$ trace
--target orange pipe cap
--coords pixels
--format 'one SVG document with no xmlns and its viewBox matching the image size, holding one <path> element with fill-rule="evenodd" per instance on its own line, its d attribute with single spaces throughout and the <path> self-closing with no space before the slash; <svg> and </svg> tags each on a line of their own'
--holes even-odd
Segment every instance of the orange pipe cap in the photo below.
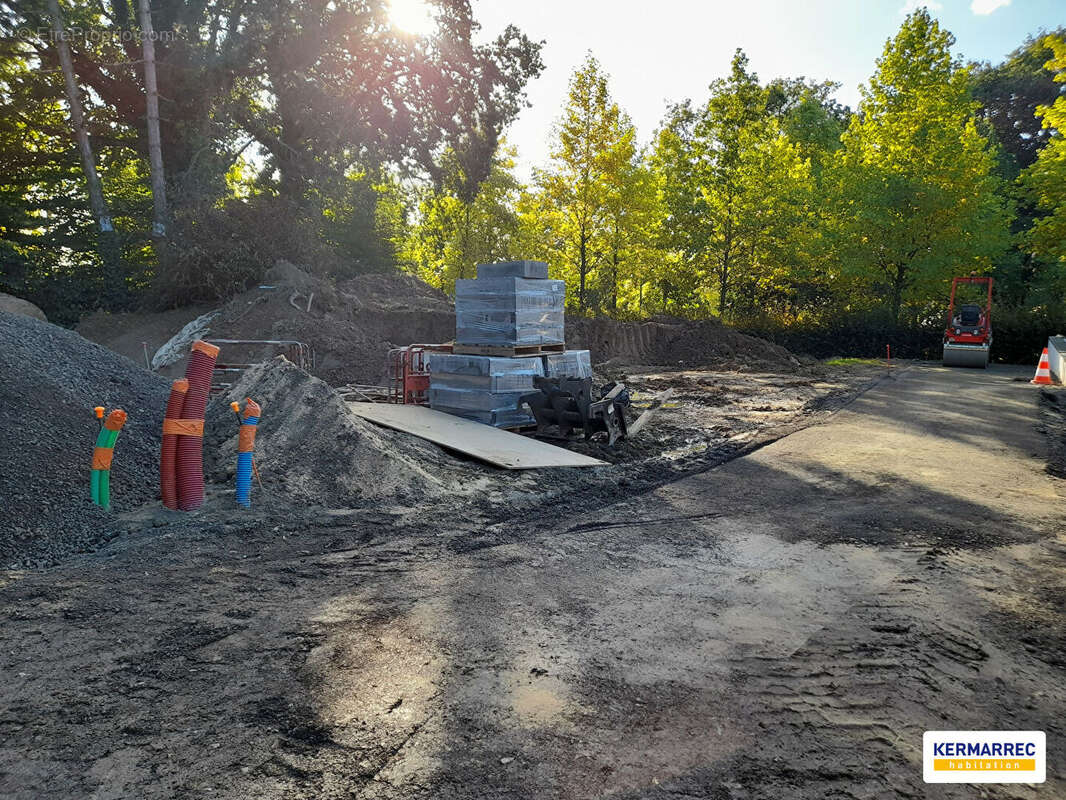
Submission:
<svg viewBox="0 0 1066 800">
<path fill-rule="evenodd" d="M 127 415 L 125 411 L 121 409 L 115 409 L 109 414 L 107 419 L 104 424 L 104 427 L 109 430 L 121 430 L 127 418 Z"/>
<path fill-rule="evenodd" d="M 202 340 L 197 340 L 192 344 L 191 349 L 195 351 L 198 350 L 208 356 L 215 359 L 220 351 L 219 347 L 208 343 Z"/>
</svg>

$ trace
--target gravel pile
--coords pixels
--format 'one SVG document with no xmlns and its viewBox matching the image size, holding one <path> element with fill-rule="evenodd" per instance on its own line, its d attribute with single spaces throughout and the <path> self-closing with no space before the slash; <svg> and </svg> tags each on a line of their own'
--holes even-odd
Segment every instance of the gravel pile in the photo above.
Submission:
<svg viewBox="0 0 1066 800">
<path fill-rule="evenodd" d="M 417 438 L 375 426 L 352 414 L 340 396 L 327 385 L 280 356 L 248 369 L 228 394 L 213 399 L 206 414 L 205 453 L 207 476 L 213 483 L 234 485 L 238 422 L 228 403 L 253 398 L 263 409 L 256 435 L 255 457 L 264 485 L 272 497 L 303 506 L 313 505 L 329 508 L 353 508 L 383 501 L 411 502 L 440 494 L 452 480 L 470 471 L 437 447 Z"/>
<path fill-rule="evenodd" d="M 89 551 L 115 535 L 114 514 L 156 498 L 158 490 L 158 455 L 161 420 L 169 386 L 168 381 L 145 370 L 137 364 L 66 329 L 23 316 L 0 312 L 0 462 L 0 565 L 8 567 L 40 567 L 72 553 Z M 89 500 L 90 462 L 99 427 L 92 410 L 95 405 L 126 409 L 129 418 L 117 442 L 111 476 L 112 511 L 106 514 Z"/>
</svg>

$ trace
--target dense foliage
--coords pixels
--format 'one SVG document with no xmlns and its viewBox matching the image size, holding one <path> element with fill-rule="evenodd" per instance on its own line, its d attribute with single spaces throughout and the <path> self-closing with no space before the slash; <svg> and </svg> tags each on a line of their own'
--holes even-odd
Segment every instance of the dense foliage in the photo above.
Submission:
<svg viewBox="0 0 1066 800">
<path fill-rule="evenodd" d="M 432 37 L 411 36 L 390 24 L 387 0 L 337 0 L 329 3 L 282 0 L 150 0 L 170 221 L 166 256 L 151 246 L 152 196 L 148 176 L 143 40 L 137 0 L 114 0 L 53 8 L 42 0 L 6 0 L 0 20 L 0 224 L 3 288 L 41 301 L 52 312 L 90 308 L 94 297 L 120 306 L 122 299 L 150 292 L 158 299 L 178 303 L 222 296 L 254 279 L 279 254 L 339 272 L 395 267 L 395 248 L 406 222 L 406 197 L 399 198 L 403 181 L 442 179 L 442 155 L 448 152 L 460 171 L 467 201 L 489 173 L 502 132 L 524 105 L 524 86 L 541 71 L 540 47 L 511 26 L 489 44 L 478 44 L 469 0 L 436 0 L 437 27 Z M 122 243 L 121 293 L 105 279 L 93 217 L 89 212 L 60 61 L 62 43 L 67 45 L 107 203 Z M 57 10 L 63 37 L 52 33 Z"/>
<path fill-rule="evenodd" d="M 35 300 L 67 321 L 95 306 L 119 307 L 137 300 L 178 303 L 225 296 L 256 280 L 278 255 L 330 274 L 406 268 L 448 291 L 480 262 L 518 258 L 544 259 L 568 285 L 568 306 L 576 313 L 637 317 L 663 313 L 691 317 L 714 315 L 806 350 L 870 353 L 891 341 L 918 354 L 935 341 L 952 275 L 975 273 L 995 275 L 998 330 L 1036 339 L 1066 325 L 1066 30 L 1029 38 L 1000 65 L 963 63 L 952 54 L 953 38 L 924 8 L 909 15 L 886 45 L 854 111 L 835 102 L 836 83 L 799 78 L 761 82 L 743 51 L 736 51 L 729 74 L 710 83 L 707 96 L 675 104 L 646 143 L 611 94 L 609 77 L 591 53 L 577 71 L 551 137 L 550 159 L 523 185 L 503 135 L 525 102 L 524 86 L 541 72 L 540 47 L 511 27 L 490 44 L 479 44 L 468 0 L 435 0 L 436 33 L 414 37 L 391 26 L 385 0 L 297 3 L 286 0 L 152 0 L 170 222 L 167 249 L 153 236 L 137 4 L 126 0 L 64 8 L 65 26 L 84 31 L 68 40 L 103 186 L 121 245 L 121 286 L 113 287 L 87 198 L 54 38 L 47 35 L 50 0 L 6 0 L 0 70 L 0 288 Z M 1023 357 L 1034 344 L 1002 347 Z"/>
</svg>

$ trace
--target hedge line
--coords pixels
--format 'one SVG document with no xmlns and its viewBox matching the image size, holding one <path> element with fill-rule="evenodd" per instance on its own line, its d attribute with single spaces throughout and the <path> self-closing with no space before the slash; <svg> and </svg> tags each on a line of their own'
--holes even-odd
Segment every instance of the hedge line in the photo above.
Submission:
<svg viewBox="0 0 1066 800">
<path fill-rule="evenodd" d="M 840 317 L 811 325 L 786 325 L 763 319 L 737 325 L 741 331 L 784 346 L 794 353 L 822 359 L 836 357 L 883 358 L 886 352 L 886 345 L 890 345 L 893 357 L 939 360 L 942 354 L 943 323 L 913 324 L 895 324 L 878 315 L 857 314 Z M 993 337 L 992 360 L 1001 363 L 1035 364 L 1049 336 L 1066 333 L 1066 303 L 1063 308 L 1054 310 L 1040 309 L 1035 310 L 1007 308 L 993 310 Z"/>
</svg>

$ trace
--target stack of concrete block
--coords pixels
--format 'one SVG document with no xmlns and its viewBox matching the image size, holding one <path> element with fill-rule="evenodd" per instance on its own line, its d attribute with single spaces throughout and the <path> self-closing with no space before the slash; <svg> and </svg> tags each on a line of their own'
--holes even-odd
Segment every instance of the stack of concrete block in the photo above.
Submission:
<svg viewBox="0 0 1066 800">
<path fill-rule="evenodd" d="M 527 409 L 519 410 L 519 399 L 521 395 L 533 390 L 533 378 L 544 375 L 543 363 L 540 358 L 506 358 L 438 353 L 430 353 L 428 357 L 430 373 L 430 406 L 437 410 L 498 427 L 518 427 L 535 423 Z"/>
<path fill-rule="evenodd" d="M 590 350 L 567 350 L 561 353 L 554 353 L 546 354 L 541 357 L 544 362 L 544 374 L 548 377 L 566 377 L 581 378 L 592 377 Z"/>
<path fill-rule="evenodd" d="M 564 317 L 565 281 L 547 279 L 547 263 L 532 261 L 518 261 L 479 265 L 477 279 L 461 279 L 456 281 L 456 344 L 511 347 L 564 343 Z"/>
<path fill-rule="evenodd" d="M 547 263 L 531 261 L 517 261 L 479 265 L 476 279 L 456 281 L 456 345 L 512 347 L 564 344 L 564 314 L 565 282 L 548 279 Z M 519 357 L 434 353 L 429 354 L 430 385 L 429 396 L 431 408 L 498 427 L 520 427 L 536 423 L 526 407 L 519 411 L 519 400 L 522 395 L 535 390 L 533 379 L 539 376 L 590 377 L 592 373 L 589 350 L 576 350 Z"/>
</svg>

